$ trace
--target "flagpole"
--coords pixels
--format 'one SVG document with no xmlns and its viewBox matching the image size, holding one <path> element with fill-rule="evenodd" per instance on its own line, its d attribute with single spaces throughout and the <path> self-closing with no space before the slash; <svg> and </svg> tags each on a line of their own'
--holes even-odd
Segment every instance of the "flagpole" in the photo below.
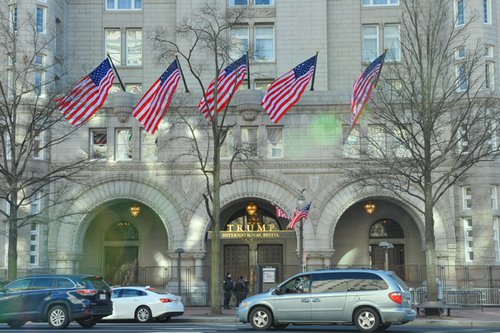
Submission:
<svg viewBox="0 0 500 333">
<path fill-rule="evenodd" d="M 247 70 L 247 79 L 248 87 L 249 91 L 251 89 L 250 84 L 250 71 L 249 58 L 248 49 L 246 53 Z"/>
<path fill-rule="evenodd" d="M 185 88 L 185 92 L 188 93 L 189 93 L 189 90 L 185 79 L 184 74 L 181 67 L 180 62 L 177 55 L 175 56 L 177 64 L 177 65 L 179 69 L 181 75 Z"/>
<path fill-rule="evenodd" d="M 313 75 L 312 80 L 310 91 L 314 91 L 314 87 L 315 77 L 316 71 L 317 61 L 319 50 L 316 53 L 316 54 L 314 66 L 314 71 Z"/>
<path fill-rule="evenodd" d="M 111 63 L 113 69 L 117 77 L 122 88 L 122 91 L 126 91 L 125 87 L 117 70 L 112 59 L 108 52 L 107 56 Z"/>
</svg>

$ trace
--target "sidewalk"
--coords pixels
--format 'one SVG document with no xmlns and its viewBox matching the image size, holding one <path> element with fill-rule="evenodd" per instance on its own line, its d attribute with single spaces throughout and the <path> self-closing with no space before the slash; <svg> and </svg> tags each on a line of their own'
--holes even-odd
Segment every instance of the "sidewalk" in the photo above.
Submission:
<svg viewBox="0 0 500 333">
<path fill-rule="evenodd" d="M 427 317 L 425 316 L 418 316 L 415 321 L 411 322 L 405 325 L 426 326 L 439 326 L 462 327 L 500 327 L 500 308 L 484 308 L 483 310 L 479 309 L 455 310 L 451 311 L 450 317 L 444 316 Z M 182 322 L 202 322 L 237 323 L 235 309 L 226 310 L 222 310 L 222 314 L 218 315 L 214 315 L 210 314 L 210 308 L 206 308 L 186 307 L 183 316 L 173 317 L 171 321 Z"/>
</svg>

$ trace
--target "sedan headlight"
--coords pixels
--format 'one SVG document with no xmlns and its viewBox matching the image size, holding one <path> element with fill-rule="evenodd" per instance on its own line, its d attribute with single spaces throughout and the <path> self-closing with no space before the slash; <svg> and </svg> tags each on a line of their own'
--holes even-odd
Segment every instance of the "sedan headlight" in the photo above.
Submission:
<svg viewBox="0 0 500 333">
<path fill-rule="evenodd" d="M 240 308 L 246 308 L 248 306 L 248 302 L 244 301 L 240 303 Z"/>
</svg>

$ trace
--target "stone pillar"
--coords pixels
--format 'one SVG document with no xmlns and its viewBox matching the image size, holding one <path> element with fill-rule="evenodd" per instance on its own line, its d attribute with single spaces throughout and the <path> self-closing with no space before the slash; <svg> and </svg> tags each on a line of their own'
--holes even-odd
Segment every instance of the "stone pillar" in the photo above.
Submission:
<svg viewBox="0 0 500 333">
<path fill-rule="evenodd" d="M 306 261 L 307 259 L 307 263 L 308 267 L 310 265 L 319 268 L 331 268 L 332 262 L 332 258 L 334 254 L 335 250 L 331 249 L 332 250 L 322 251 L 311 251 L 307 252 Z"/>
<path fill-rule="evenodd" d="M 70 253 L 58 253 L 55 257 L 55 274 L 75 274 L 79 273 L 79 262 L 82 257 L 82 254 Z"/>
</svg>

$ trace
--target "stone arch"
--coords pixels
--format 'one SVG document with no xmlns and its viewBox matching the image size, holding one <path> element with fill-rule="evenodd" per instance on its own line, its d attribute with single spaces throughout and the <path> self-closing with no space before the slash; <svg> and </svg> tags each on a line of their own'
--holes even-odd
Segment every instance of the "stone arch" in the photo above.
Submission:
<svg viewBox="0 0 500 333">
<path fill-rule="evenodd" d="M 78 187 L 67 193 L 67 198 L 77 198 L 60 208 L 55 216 L 63 216 L 59 221 L 50 225 L 48 238 L 49 252 L 55 257 L 50 260 L 76 260 L 72 256 L 78 257 L 82 251 L 84 235 L 91 222 L 96 215 L 96 208 L 108 205 L 118 200 L 130 200 L 138 202 L 147 206 L 155 212 L 163 223 L 167 234 L 169 250 L 175 249 L 177 245 L 183 242 L 185 238 L 185 232 L 180 213 L 181 209 L 178 203 L 183 201 L 173 195 L 177 191 L 162 186 L 149 178 L 121 174 L 117 174 L 111 177 L 93 179 L 91 187 Z"/>
</svg>

